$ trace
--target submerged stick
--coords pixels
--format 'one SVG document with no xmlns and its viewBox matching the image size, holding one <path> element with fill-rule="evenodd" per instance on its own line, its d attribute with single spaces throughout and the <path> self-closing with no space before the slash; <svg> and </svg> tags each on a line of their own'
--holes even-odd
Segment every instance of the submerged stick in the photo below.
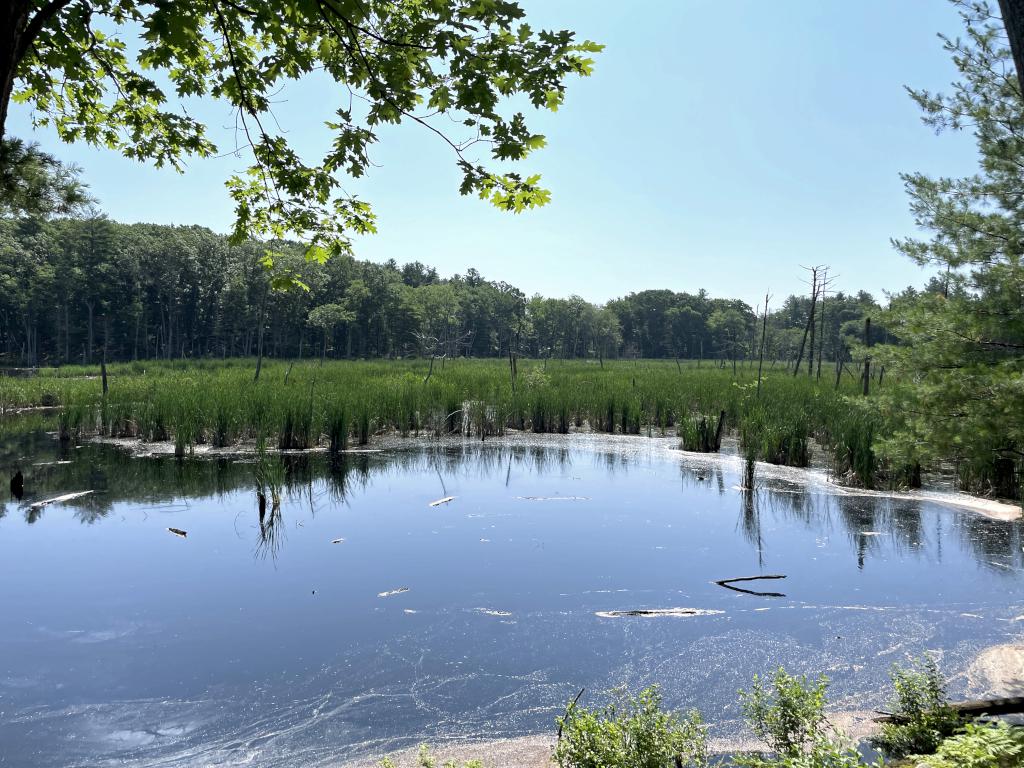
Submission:
<svg viewBox="0 0 1024 768">
<path fill-rule="evenodd" d="M 746 594 L 765 597 L 785 597 L 785 593 L 755 591 L 734 586 L 732 585 L 737 582 L 745 582 L 761 580 L 775 580 L 788 578 L 784 575 L 759 575 L 761 576 L 738 577 L 720 580 L 716 580 L 714 583 L 724 588 Z"/>
<path fill-rule="evenodd" d="M 952 703 L 946 705 L 958 714 L 970 717 L 976 717 L 984 715 L 992 716 L 1024 713 L 1024 697 L 1012 697 L 987 700 L 975 700 Z M 907 716 L 899 714 L 876 711 L 883 716 L 872 719 L 877 723 L 903 723 L 908 721 Z"/>
</svg>

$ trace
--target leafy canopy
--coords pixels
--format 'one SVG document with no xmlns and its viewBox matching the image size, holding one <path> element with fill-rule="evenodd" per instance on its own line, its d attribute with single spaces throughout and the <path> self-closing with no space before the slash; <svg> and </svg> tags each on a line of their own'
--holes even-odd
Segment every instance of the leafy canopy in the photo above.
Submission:
<svg viewBox="0 0 1024 768">
<path fill-rule="evenodd" d="M 518 3 L 507 0 L 208 0 L 142 3 L 136 0 L 14 0 L 35 12 L 23 33 L 12 94 L 15 101 L 30 105 L 36 125 L 51 125 L 62 140 L 110 148 L 132 158 L 183 170 L 189 156 L 210 157 L 219 153 L 204 124 L 179 106 L 182 100 L 212 96 L 233 106 L 242 147 L 251 151 L 252 166 L 226 183 L 235 204 L 234 238 L 282 238 L 289 234 L 312 244 L 308 256 L 319 261 L 349 248 L 349 234 L 374 231 L 374 216 L 368 203 L 342 190 L 341 176 L 361 177 L 371 164 L 370 150 L 382 125 L 412 122 L 433 133 L 450 148 L 462 173 L 461 194 L 475 194 L 513 213 L 547 203 L 551 194 L 539 185 L 539 177 L 504 170 L 505 162 L 522 160 L 545 143 L 544 136 L 531 132 L 522 111 L 513 111 L 509 103 L 528 101 L 533 108 L 556 111 L 563 102 L 568 75 L 589 76 L 599 44 L 577 41 L 572 31 L 533 30 Z M 279 129 L 272 113 L 272 101 L 283 86 L 321 70 L 335 82 L 336 117 L 328 123 L 334 139 L 322 158 L 304 159 Z M 479 146 L 490 156 L 487 166 L 474 155 Z M 138 35 L 138 50 L 125 40 Z"/>
</svg>

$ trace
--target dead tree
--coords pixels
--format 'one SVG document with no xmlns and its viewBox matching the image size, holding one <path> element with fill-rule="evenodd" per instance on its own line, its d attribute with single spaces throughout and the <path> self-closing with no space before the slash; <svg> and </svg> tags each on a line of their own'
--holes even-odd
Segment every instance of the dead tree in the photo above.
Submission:
<svg viewBox="0 0 1024 768">
<path fill-rule="evenodd" d="M 761 387 L 762 373 L 764 356 L 766 341 L 766 333 L 768 310 L 768 306 L 770 295 L 766 293 L 762 327 L 762 334 L 759 355 L 757 386 L 757 395 L 759 398 Z"/>
<path fill-rule="evenodd" d="M 805 267 L 803 268 L 811 272 L 811 301 L 810 308 L 793 373 L 794 378 L 798 375 L 809 335 L 811 340 L 809 359 L 809 367 L 813 373 L 814 324 L 816 303 L 818 296 L 818 284 L 817 275 L 821 265 L 811 267 Z"/>
<path fill-rule="evenodd" d="M 870 350 L 871 344 L 871 322 L 870 317 L 865 317 L 865 326 L 864 337 L 865 345 L 868 351 L 865 356 L 862 378 L 863 378 L 863 396 L 869 395 L 871 360 Z"/>
</svg>

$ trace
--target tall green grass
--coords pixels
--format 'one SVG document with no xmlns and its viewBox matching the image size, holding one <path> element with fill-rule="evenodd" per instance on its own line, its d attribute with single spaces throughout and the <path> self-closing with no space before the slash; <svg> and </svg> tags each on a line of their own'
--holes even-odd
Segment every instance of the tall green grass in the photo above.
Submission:
<svg viewBox="0 0 1024 768">
<path fill-rule="evenodd" d="M 250 360 L 150 361 L 109 366 L 109 392 L 104 398 L 96 369 L 74 366 L 44 370 L 32 378 L 0 378 L 0 407 L 5 410 L 57 404 L 56 428 L 69 439 L 90 435 L 173 441 L 181 454 L 202 443 L 220 447 L 265 437 L 283 449 L 305 449 L 323 446 L 337 452 L 387 432 L 405 436 L 462 434 L 482 439 L 511 429 L 563 434 L 578 429 L 617 434 L 678 434 L 683 448 L 693 449 L 705 439 L 700 430 L 702 419 L 713 430 L 724 410 L 727 429 L 738 432 L 745 455 L 780 464 L 807 466 L 813 439 L 830 451 L 836 471 L 855 481 L 870 485 L 878 467 L 871 445 L 879 426 L 869 410 L 850 407 L 856 384 L 844 381 L 845 389 L 835 390 L 832 382 L 792 376 L 781 368 L 767 374 L 757 394 L 754 368 L 724 369 L 665 361 L 587 361 L 521 361 L 514 389 L 504 360 L 451 360 L 427 377 L 428 360 L 299 362 L 287 377 L 288 362 L 266 361 L 257 382 Z"/>
</svg>

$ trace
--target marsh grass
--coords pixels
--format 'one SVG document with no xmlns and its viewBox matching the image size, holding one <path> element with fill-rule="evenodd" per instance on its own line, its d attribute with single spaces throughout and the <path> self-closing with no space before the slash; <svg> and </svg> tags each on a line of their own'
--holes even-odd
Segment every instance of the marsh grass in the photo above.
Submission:
<svg viewBox="0 0 1024 768">
<path fill-rule="evenodd" d="M 43 370 L 33 378 L 0 377 L 0 406 L 7 410 L 51 403 L 61 407 L 53 416 L 59 434 L 68 441 L 90 435 L 133 437 L 148 441 L 174 441 L 176 452 L 183 456 L 199 443 L 220 447 L 264 437 L 282 449 L 305 449 L 325 445 L 337 454 L 353 442 L 364 446 L 377 434 L 393 433 L 405 436 L 462 434 L 483 439 L 510 429 L 563 434 L 576 430 L 635 435 L 677 434 L 684 449 L 700 450 L 717 426 L 718 414 L 724 411 L 726 429 L 739 432 L 742 450 L 756 460 L 807 467 L 812 437 L 830 451 L 835 472 L 853 482 L 870 486 L 879 470 L 872 445 L 880 427 L 872 410 L 854 407 L 856 382 L 837 392 L 832 385 L 778 371 L 765 377 L 757 396 L 754 369 L 732 370 L 665 361 L 519 361 L 518 384 L 513 392 L 504 360 L 450 360 L 427 378 L 428 360 L 303 362 L 266 361 L 259 381 L 253 381 L 251 360 L 148 361 L 109 366 L 109 392 L 104 398 L 95 368 L 73 366 Z"/>
</svg>

